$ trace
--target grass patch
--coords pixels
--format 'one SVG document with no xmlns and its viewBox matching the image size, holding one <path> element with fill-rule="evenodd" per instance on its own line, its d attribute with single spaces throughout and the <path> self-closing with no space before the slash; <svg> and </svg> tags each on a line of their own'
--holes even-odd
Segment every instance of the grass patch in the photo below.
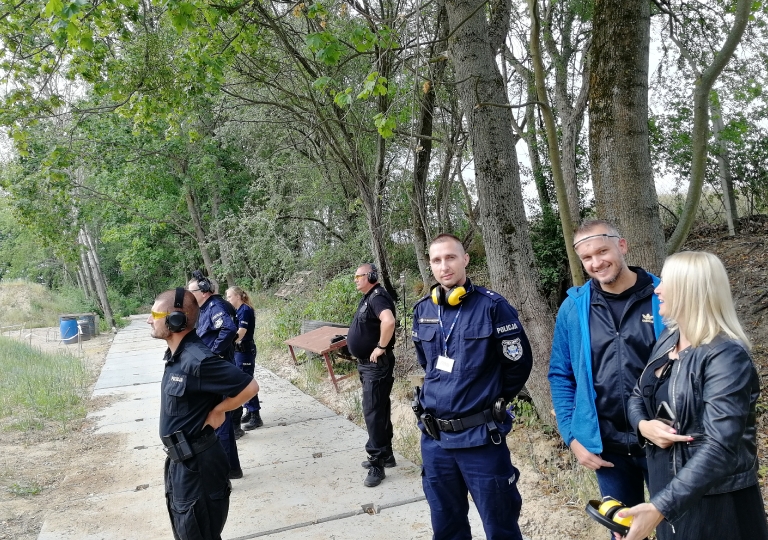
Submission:
<svg viewBox="0 0 768 540">
<path fill-rule="evenodd" d="M 82 362 L 77 358 L 68 354 L 46 354 L 23 343 L 0 337 L 0 372 L 3 376 L 0 380 L 0 419 L 13 418 L 7 428 L 27 431 L 41 427 L 45 421 L 60 424 L 64 429 L 72 421 L 83 417 L 86 412 L 84 401 L 85 393 L 89 380 L 89 375 Z"/>
<path fill-rule="evenodd" d="M 8 492 L 15 496 L 22 497 L 29 497 L 34 496 L 40 494 L 43 490 L 43 488 L 35 482 L 28 483 L 30 484 L 25 484 L 13 483 L 7 488 Z"/>
</svg>

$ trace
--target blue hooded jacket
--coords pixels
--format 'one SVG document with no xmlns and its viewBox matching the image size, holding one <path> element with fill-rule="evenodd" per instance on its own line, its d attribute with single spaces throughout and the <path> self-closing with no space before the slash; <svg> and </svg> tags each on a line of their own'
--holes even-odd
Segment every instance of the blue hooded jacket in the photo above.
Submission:
<svg viewBox="0 0 768 540">
<path fill-rule="evenodd" d="M 590 452 L 600 454 L 603 449 L 595 402 L 596 396 L 592 371 L 592 355 L 589 323 L 591 300 L 591 280 L 582 286 L 570 288 L 567 292 L 567 297 L 561 306 L 558 313 L 553 340 L 548 377 L 559 430 L 564 441 L 568 447 L 575 438 Z M 654 332 L 657 338 L 664 329 L 662 318 L 659 314 L 659 298 L 653 293 L 652 304 Z M 655 289 L 660 282 L 659 278 L 649 273 Z"/>
</svg>

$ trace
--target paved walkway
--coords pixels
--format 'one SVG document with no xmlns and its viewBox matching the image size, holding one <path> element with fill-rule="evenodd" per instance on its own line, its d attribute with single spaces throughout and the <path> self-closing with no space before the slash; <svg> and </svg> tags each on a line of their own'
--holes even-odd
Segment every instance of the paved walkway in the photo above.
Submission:
<svg viewBox="0 0 768 540">
<path fill-rule="evenodd" d="M 237 442 L 245 477 L 234 481 L 229 516 L 223 535 L 224 540 L 266 538 L 270 540 L 307 539 L 359 540 L 431 539 L 430 513 L 421 488 L 420 468 L 396 454 L 398 466 L 387 470 L 387 478 L 376 489 L 363 486 L 366 471 L 360 467 L 367 438 L 366 432 L 266 369 L 258 367 L 256 377 L 259 383 L 264 426 L 247 434 Z M 164 497 L 163 478 L 164 454 L 159 439 L 160 382 L 162 377 L 165 342 L 151 338 L 144 318 L 134 317 L 130 325 L 116 334 L 92 397 L 115 396 L 113 404 L 92 414 L 98 425 L 97 433 L 116 433 L 122 435 L 113 460 L 115 483 L 74 503 L 66 513 L 52 513 L 45 522 L 38 540 L 144 540 L 172 538 Z M 470 517 L 475 538 L 483 538 L 483 529 L 472 504 Z M 374 507 L 375 512 L 368 514 L 363 507 Z"/>
</svg>

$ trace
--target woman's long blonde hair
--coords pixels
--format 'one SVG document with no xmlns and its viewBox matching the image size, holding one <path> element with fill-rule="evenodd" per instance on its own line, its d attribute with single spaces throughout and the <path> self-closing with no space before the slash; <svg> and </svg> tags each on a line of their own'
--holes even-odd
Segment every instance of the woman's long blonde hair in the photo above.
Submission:
<svg viewBox="0 0 768 540">
<path fill-rule="evenodd" d="M 731 294 L 730 286 L 726 270 L 720 259 L 711 253 L 700 251 L 687 251 L 674 254 L 666 259 L 661 274 L 664 287 L 663 298 L 667 308 L 665 322 L 671 330 L 680 329 L 694 347 L 711 342 L 721 332 L 742 342 L 748 350 L 752 347 L 738 319 Z"/>
<path fill-rule="evenodd" d="M 251 301 L 248 294 L 244 290 L 238 286 L 233 286 L 228 288 L 226 292 L 234 295 L 239 297 L 243 303 L 253 308 Z"/>
</svg>

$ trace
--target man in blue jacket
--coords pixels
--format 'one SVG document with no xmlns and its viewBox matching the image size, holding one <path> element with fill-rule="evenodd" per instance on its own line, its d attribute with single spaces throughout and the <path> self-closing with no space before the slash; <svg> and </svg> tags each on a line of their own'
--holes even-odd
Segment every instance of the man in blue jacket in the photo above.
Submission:
<svg viewBox="0 0 768 540">
<path fill-rule="evenodd" d="M 511 430 L 512 418 L 507 414 L 506 405 L 523 388 L 532 368 L 531 348 L 515 309 L 498 293 L 472 284 L 465 274 L 469 258 L 460 240 L 453 235 L 441 234 L 434 239 L 429 248 L 430 266 L 437 282 L 430 295 L 419 301 L 414 308 L 413 335 L 418 360 L 425 371 L 424 383 L 414 408 L 419 416 L 423 465 L 422 478 L 423 488 L 430 507 L 434 540 L 470 540 L 472 536 L 468 519 L 468 490 L 482 520 L 486 538 L 490 540 L 522 540 L 518 522 L 522 500 L 517 488 L 519 473 L 512 463 L 504 437 Z"/>
<path fill-rule="evenodd" d="M 197 322 L 196 333 L 206 346 L 215 353 L 234 365 L 234 344 L 237 334 L 236 313 L 232 305 L 222 298 L 219 294 L 215 294 L 215 286 L 209 278 L 203 276 L 200 271 L 194 271 L 193 279 L 188 282 L 187 290 L 193 294 L 200 308 L 199 317 Z M 232 412 L 227 412 L 225 422 L 215 430 L 230 462 L 230 479 L 239 479 L 243 476 L 235 439 L 235 427 L 240 428 L 239 418 L 236 423 Z"/>
<path fill-rule="evenodd" d="M 664 326 L 658 311 L 659 301 L 653 291 L 661 280 L 639 267 L 629 267 L 626 262 L 627 243 L 612 224 L 603 220 L 592 220 L 581 224 L 574 236 L 574 247 L 590 279 L 584 286 L 570 288 L 557 316 L 548 376 L 560 434 L 581 465 L 595 471 L 602 496 L 611 496 L 628 506 L 642 503 L 644 499 L 643 482 L 648 480 L 645 455 L 628 421 L 627 402 L 634 386 L 648 360 L 653 347 Z"/>
</svg>

